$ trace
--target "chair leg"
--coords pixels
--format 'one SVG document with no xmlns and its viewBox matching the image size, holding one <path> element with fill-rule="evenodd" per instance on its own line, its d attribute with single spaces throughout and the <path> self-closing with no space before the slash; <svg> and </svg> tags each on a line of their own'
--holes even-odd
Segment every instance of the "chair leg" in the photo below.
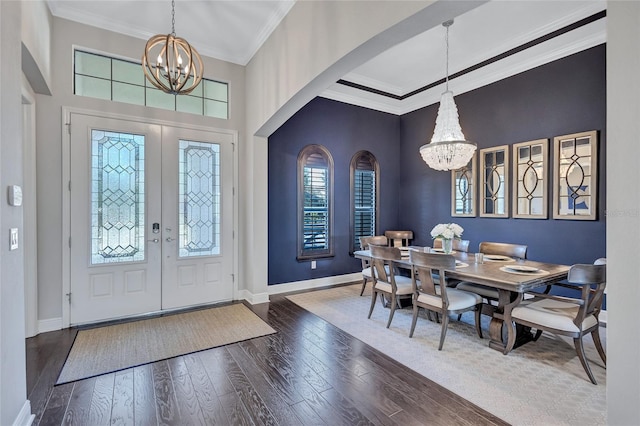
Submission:
<svg viewBox="0 0 640 426">
<path fill-rule="evenodd" d="M 477 305 L 474 314 L 475 312 L 475 323 L 476 329 L 478 336 L 482 339 L 483 337 L 481 325 L 481 319 L 482 305 L 480 304 L 481 305 Z"/>
<path fill-rule="evenodd" d="M 393 318 L 396 307 L 396 295 L 394 294 L 393 293 L 391 297 L 390 308 L 390 312 L 388 322 L 386 326 L 386 328 L 389 328 Z"/>
<path fill-rule="evenodd" d="M 584 351 L 582 339 L 583 338 L 579 337 L 574 339 L 574 345 L 578 356 L 585 371 L 594 385 L 597 385 L 597 383 L 588 364 Z"/>
<path fill-rule="evenodd" d="M 413 308 L 413 313 L 412 322 L 409 335 L 410 339 L 413 336 L 415 328 L 417 321 L 419 309 L 418 305 L 414 303 Z"/>
<path fill-rule="evenodd" d="M 363 280 L 362 287 L 360 294 L 360 296 L 362 296 L 364 292 L 367 282 L 367 278 L 363 276 Z"/>
<path fill-rule="evenodd" d="M 449 318 L 448 314 L 443 312 L 442 317 L 442 325 L 440 341 L 438 350 L 442 350 L 446 334 Z"/>
<path fill-rule="evenodd" d="M 602 344 L 599 333 L 599 327 L 594 330 L 593 330 L 591 334 L 595 345 L 598 352 L 606 367 L 606 354 L 602 345 Z"/>
<path fill-rule="evenodd" d="M 378 293 L 375 290 L 375 288 L 372 288 L 371 303 L 369 312 L 368 317 L 369 320 L 371 316 L 374 308 Z"/>
</svg>

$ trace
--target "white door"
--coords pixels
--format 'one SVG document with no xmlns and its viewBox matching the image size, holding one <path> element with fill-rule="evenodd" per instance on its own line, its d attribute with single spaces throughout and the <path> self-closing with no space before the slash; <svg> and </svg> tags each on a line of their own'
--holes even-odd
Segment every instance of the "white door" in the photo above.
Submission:
<svg viewBox="0 0 640 426">
<path fill-rule="evenodd" d="M 233 299 L 233 143 L 230 135 L 163 126 L 162 156 L 163 160 L 162 179 L 163 249 L 162 309 L 167 309 Z"/>
<path fill-rule="evenodd" d="M 183 131 L 172 127 L 77 114 L 71 114 L 71 215 L 70 219 L 71 239 L 70 324 L 80 324 L 194 305 L 229 300 L 233 297 L 233 146 L 229 135 L 212 132 Z"/>
</svg>

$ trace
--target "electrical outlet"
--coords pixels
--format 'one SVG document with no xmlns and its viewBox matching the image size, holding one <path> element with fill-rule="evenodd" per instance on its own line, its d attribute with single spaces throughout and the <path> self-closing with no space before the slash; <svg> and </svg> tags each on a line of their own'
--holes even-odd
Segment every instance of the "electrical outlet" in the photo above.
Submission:
<svg viewBox="0 0 640 426">
<path fill-rule="evenodd" d="M 313 260 L 311 262 L 311 269 L 316 269 L 316 262 L 317 261 Z"/>
<path fill-rule="evenodd" d="M 10 231 L 10 250 L 14 250 L 18 249 L 18 228 L 11 228 Z"/>
</svg>

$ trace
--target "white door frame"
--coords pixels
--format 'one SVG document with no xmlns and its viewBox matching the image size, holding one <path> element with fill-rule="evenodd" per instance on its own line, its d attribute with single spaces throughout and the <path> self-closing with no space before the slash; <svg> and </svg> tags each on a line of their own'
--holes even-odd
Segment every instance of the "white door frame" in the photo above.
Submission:
<svg viewBox="0 0 640 426">
<path fill-rule="evenodd" d="M 182 123 L 119 114 L 109 113 L 102 111 L 91 110 L 62 106 L 62 186 L 63 190 L 62 199 L 63 216 L 62 231 L 62 292 L 61 296 L 62 308 L 62 327 L 67 329 L 70 325 L 70 306 L 68 300 L 68 295 L 71 291 L 70 287 L 71 279 L 70 266 L 71 258 L 70 241 L 71 225 L 70 221 L 71 213 L 70 206 L 71 200 L 69 187 L 71 172 L 71 153 L 70 146 L 71 138 L 68 126 L 72 114 L 77 114 L 144 123 L 170 126 L 174 127 L 221 133 L 231 135 L 233 142 L 233 185 L 234 189 L 233 206 L 233 233 L 238 236 L 238 194 L 236 189 L 238 182 L 238 131 L 194 125 L 186 125 Z M 238 239 L 235 237 L 233 247 L 233 271 L 234 277 L 238 277 Z M 236 278 L 233 283 L 233 299 L 238 300 L 238 282 Z"/>
<path fill-rule="evenodd" d="M 35 97 L 27 80 L 23 75 L 21 90 L 22 98 L 22 117 L 23 185 L 23 230 L 25 309 L 25 332 L 27 338 L 38 334 L 38 289 L 37 258 L 37 241 L 36 168 L 36 102 Z"/>
</svg>

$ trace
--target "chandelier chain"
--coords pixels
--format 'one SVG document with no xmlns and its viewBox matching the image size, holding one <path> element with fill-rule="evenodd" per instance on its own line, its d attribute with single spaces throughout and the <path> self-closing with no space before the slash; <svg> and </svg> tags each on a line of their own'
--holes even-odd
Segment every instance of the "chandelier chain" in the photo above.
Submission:
<svg viewBox="0 0 640 426">
<path fill-rule="evenodd" d="M 446 25 L 446 33 L 445 37 L 446 45 L 446 91 L 450 90 L 449 89 L 449 26 L 451 25 Z"/>
<path fill-rule="evenodd" d="M 176 36 L 175 29 L 175 0 L 172 0 L 172 33 L 171 33 L 174 37 Z"/>
</svg>

